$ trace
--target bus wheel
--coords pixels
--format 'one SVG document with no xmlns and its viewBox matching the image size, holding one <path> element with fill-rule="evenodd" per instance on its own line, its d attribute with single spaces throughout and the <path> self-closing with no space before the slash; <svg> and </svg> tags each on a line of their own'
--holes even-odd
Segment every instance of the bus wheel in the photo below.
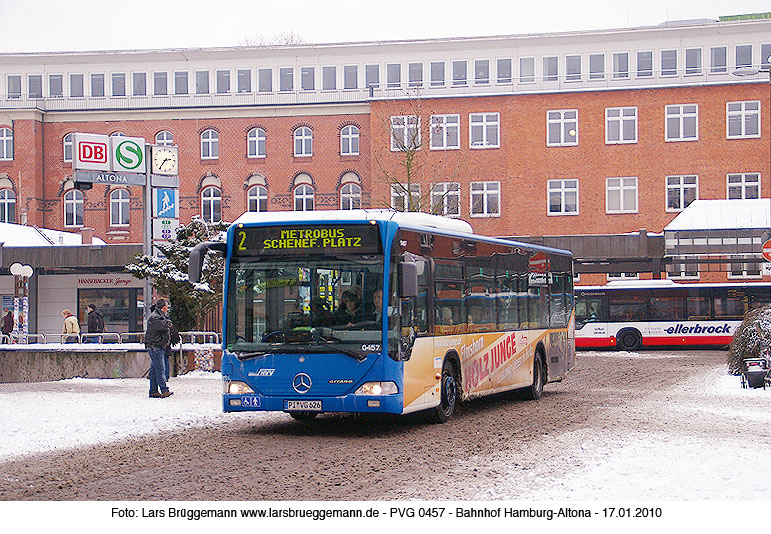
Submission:
<svg viewBox="0 0 771 534">
<path fill-rule="evenodd" d="M 459 383 L 456 369 L 454 364 L 450 360 L 445 359 L 442 370 L 442 375 L 440 388 L 441 396 L 440 404 L 435 408 L 431 418 L 434 423 L 444 423 L 452 416 L 455 411 L 458 399 L 458 387 Z"/>
<path fill-rule="evenodd" d="M 636 351 L 642 349 L 642 336 L 638 330 L 634 329 L 627 329 L 620 331 L 617 337 L 617 348 L 628 351 Z"/>
<path fill-rule="evenodd" d="M 533 372 L 533 383 L 530 387 L 524 388 L 521 392 L 523 397 L 527 400 L 537 400 L 542 396 L 544 385 L 544 375 L 545 375 L 542 356 L 540 352 L 536 352 L 534 357 Z"/>
<path fill-rule="evenodd" d="M 317 412 L 289 412 L 290 416 L 294 419 L 300 421 L 305 421 L 305 422 L 313 420 L 317 416 Z"/>
</svg>

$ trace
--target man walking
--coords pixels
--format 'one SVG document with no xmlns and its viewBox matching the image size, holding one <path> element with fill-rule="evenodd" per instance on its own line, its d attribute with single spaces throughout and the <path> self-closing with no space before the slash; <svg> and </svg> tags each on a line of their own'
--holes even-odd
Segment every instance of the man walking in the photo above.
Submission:
<svg viewBox="0 0 771 534">
<path fill-rule="evenodd" d="M 165 372 L 165 360 L 166 348 L 170 343 L 170 329 L 172 322 L 167 316 L 169 304 L 165 299 L 158 299 L 147 321 L 147 326 L 145 334 L 145 345 L 151 358 L 151 365 L 149 373 L 150 387 L 149 398 L 166 398 L 173 394 L 167 387 Z"/>
<path fill-rule="evenodd" d="M 100 334 L 104 332 L 105 328 L 103 317 L 99 311 L 97 311 L 95 304 L 91 303 L 87 305 L 88 329 L 89 334 L 97 333 Z M 102 336 L 87 336 L 87 342 L 94 343 L 102 343 Z"/>
</svg>

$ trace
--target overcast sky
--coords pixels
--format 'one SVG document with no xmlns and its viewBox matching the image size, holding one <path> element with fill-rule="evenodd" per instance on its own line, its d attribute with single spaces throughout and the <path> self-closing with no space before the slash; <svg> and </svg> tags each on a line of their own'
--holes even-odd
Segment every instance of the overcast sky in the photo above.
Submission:
<svg viewBox="0 0 771 534">
<path fill-rule="evenodd" d="M 370 2 L 362 0 L 0 0 L 0 52 L 16 52 L 177 48 L 234 46 L 291 31 L 308 43 L 320 43 L 554 32 L 654 25 L 669 20 L 716 18 L 722 15 L 764 12 L 771 10 L 768 0 L 635 0 L 563 0 L 541 1 L 501 0 L 471 2 L 467 0 L 392 0 Z"/>
</svg>

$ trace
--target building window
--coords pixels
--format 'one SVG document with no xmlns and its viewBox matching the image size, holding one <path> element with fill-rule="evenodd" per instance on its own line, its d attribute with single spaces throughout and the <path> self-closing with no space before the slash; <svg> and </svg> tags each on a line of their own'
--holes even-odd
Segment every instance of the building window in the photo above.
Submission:
<svg viewBox="0 0 771 534">
<path fill-rule="evenodd" d="M 629 53 L 627 52 L 612 53 L 613 71 L 613 79 L 628 79 L 630 75 L 629 60 Z"/>
<path fill-rule="evenodd" d="M 513 81 L 513 73 L 512 58 L 501 58 L 497 60 L 497 84 L 511 84 Z"/>
<path fill-rule="evenodd" d="M 685 75 L 698 75 L 702 74 L 702 48 L 689 48 L 685 50 Z"/>
<path fill-rule="evenodd" d="M 247 157 L 252 158 L 262 158 L 266 157 L 266 132 L 260 128 L 251 128 L 247 134 Z"/>
<path fill-rule="evenodd" d="M 452 63 L 452 73 L 453 77 L 452 82 L 453 86 L 463 86 L 467 85 L 467 60 L 453 60 Z"/>
<path fill-rule="evenodd" d="M 372 64 L 368 65 L 365 65 L 365 86 L 368 88 L 378 88 L 380 84 L 380 66 L 376 64 Z"/>
<path fill-rule="evenodd" d="M 710 48 L 710 74 L 716 74 L 727 73 L 727 49 L 724 47 L 714 47 Z"/>
<path fill-rule="evenodd" d="M 667 202 L 666 211 L 671 212 L 681 211 L 698 198 L 698 184 L 696 175 L 685 175 L 681 176 L 666 176 L 666 192 Z"/>
<path fill-rule="evenodd" d="M 627 273 L 607 273 L 607 282 L 615 281 L 630 280 L 635 280 L 639 279 L 639 273 L 633 272 Z"/>
<path fill-rule="evenodd" d="M 750 138 L 756 138 L 760 137 L 760 101 L 748 101 L 744 102 L 727 102 L 727 139 Z"/>
<path fill-rule="evenodd" d="M 343 156 L 350 156 L 359 155 L 359 143 L 360 135 L 359 128 L 353 125 L 349 125 L 342 128 L 340 138 L 341 142 L 340 153 Z"/>
<path fill-rule="evenodd" d="M 409 87 L 423 87 L 423 63 L 408 63 L 408 81 Z"/>
<path fill-rule="evenodd" d="M 188 72 L 184 71 L 178 71 L 174 73 L 174 91 L 175 95 L 187 95 L 189 91 L 188 84 Z"/>
<path fill-rule="evenodd" d="M 132 94 L 135 96 L 147 96 L 147 74 L 143 72 L 138 72 L 132 74 Z"/>
<path fill-rule="evenodd" d="M 387 88 L 392 89 L 396 89 L 400 88 L 401 82 L 401 64 L 396 63 L 394 64 L 386 64 Z"/>
<path fill-rule="evenodd" d="M 63 141 L 63 161 L 71 163 L 73 160 L 73 138 L 71 133 L 64 136 Z"/>
<path fill-rule="evenodd" d="M 752 67 L 752 45 L 737 45 L 735 48 L 735 58 L 736 62 L 735 65 L 737 68 L 746 67 Z"/>
<path fill-rule="evenodd" d="M 544 56 L 543 59 L 543 81 L 558 81 L 558 57 L 554 56 Z"/>
<path fill-rule="evenodd" d="M 5 161 L 13 159 L 14 152 L 13 148 L 13 131 L 9 128 L 0 128 L 0 160 Z"/>
<path fill-rule="evenodd" d="M 114 73 L 111 75 L 112 97 L 122 97 L 126 96 L 126 77 L 125 73 Z"/>
<path fill-rule="evenodd" d="M 222 194 L 219 188 L 212 186 L 208 186 L 203 189 L 201 196 L 201 211 L 202 219 L 206 222 L 220 222 L 222 219 Z"/>
<path fill-rule="evenodd" d="M 688 104 L 686 105 L 670 105 L 666 106 L 666 141 L 670 142 L 677 141 L 693 141 L 698 139 L 698 104 Z"/>
<path fill-rule="evenodd" d="M 17 75 L 8 75 L 6 79 L 7 81 L 7 97 L 10 99 L 16 99 L 21 98 L 22 90 L 22 80 L 21 76 Z"/>
<path fill-rule="evenodd" d="M 216 82 L 216 92 L 220 94 L 230 93 L 230 70 L 217 70 L 215 74 Z"/>
<path fill-rule="evenodd" d="M 637 77 L 644 78 L 653 76 L 653 51 L 638 51 L 637 54 Z"/>
<path fill-rule="evenodd" d="M 667 274 L 667 278 L 675 280 L 698 280 L 700 277 L 698 269 L 698 262 L 694 263 L 676 263 L 667 265 L 666 270 Z M 687 258 L 683 256 L 675 256 L 674 259 L 681 259 L 686 260 Z"/>
<path fill-rule="evenodd" d="M 547 146 L 574 146 L 578 144 L 577 131 L 577 110 L 549 110 L 547 113 Z"/>
<path fill-rule="evenodd" d="M 355 183 L 344 184 L 340 191 L 340 210 L 347 210 L 360 209 L 361 205 L 362 191 L 360 186 Z"/>
<path fill-rule="evenodd" d="M 209 71 L 195 71 L 195 90 L 196 94 L 209 94 Z"/>
<path fill-rule="evenodd" d="M 65 193 L 63 198 L 64 212 L 64 225 L 68 227 L 79 227 L 84 225 L 84 199 L 83 194 L 80 190 L 72 189 Z"/>
<path fill-rule="evenodd" d="M 605 78 L 605 58 L 604 54 L 601 53 L 597 54 L 589 54 L 589 80 L 599 80 Z"/>
<path fill-rule="evenodd" d="M 249 188 L 247 192 L 247 208 L 249 212 L 268 212 L 268 199 L 266 186 L 256 185 Z"/>
<path fill-rule="evenodd" d="M 499 131 L 500 127 L 500 113 L 472 113 L 470 116 L 470 148 L 498 148 L 500 145 Z"/>
<path fill-rule="evenodd" d="M 756 199 L 760 198 L 760 173 L 735 173 L 727 175 L 727 181 L 728 199 Z"/>
<path fill-rule="evenodd" d="M 500 216 L 500 182 L 470 182 L 470 217 Z"/>
<path fill-rule="evenodd" d="M 311 91 L 315 90 L 315 67 L 300 67 L 301 89 L 305 91 Z"/>
<path fill-rule="evenodd" d="M 637 213 L 637 177 L 623 177 L 621 178 L 606 178 L 606 213 Z"/>
<path fill-rule="evenodd" d="M 347 65 L 343 67 L 343 88 L 349 90 L 358 89 L 358 65 Z"/>
<path fill-rule="evenodd" d="M 48 96 L 52 98 L 63 98 L 64 94 L 63 79 L 63 75 L 59 74 L 49 75 L 49 85 Z"/>
<path fill-rule="evenodd" d="M 391 151 L 403 151 L 418 150 L 421 144 L 420 117 L 412 115 L 408 116 L 391 116 Z"/>
<path fill-rule="evenodd" d="M 579 55 L 567 55 L 566 58 L 566 81 L 580 81 L 582 76 L 582 57 Z"/>
<path fill-rule="evenodd" d="M 420 211 L 421 199 L 421 189 L 420 184 L 411 183 L 409 187 L 410 194 L 408 199 L 407 193 L 408 189 L 406 184 L 391 184 L 391 207 L 396 211 Z"/>
<path fill-rule="evenodd" d="M 578 179 L 555 179 L 547 181 L 548 201 L 548 215 L 578 215 Z"/>
<path fill-rule="evenodd" d="M 451 217 L 460 217 L 460 184 L 456 182 L 438 183 L 433 185 L 431 189 L 431 213 Z"/>
<path fill-rule="evenodd" d="M 431 115 L 430 141 L 432 150 L 447 150 L 460 148 L 460 115 Z"/>
<path fill-rule="evenodd" d="M 252 82 L 251 76 L 253 72 L 249 69 L 238 69 L 237 72 L 237 89 L 238 93 L 247 93 L 251 92 Z"/>
<path fill-rule="evenodd" d="M 153 75 L 153 94 L 159 96 L 164 96 L 168 95 L 168 72 L 154 72 Z"/>
<path fill-rule="evenodd" d="M 268 68 L 262 68 L 258 70 L 258 92 L 272 92 L 272 69 Z"/>
<path fill-rule="evenodd" d="M 214 159 L 218 159 L 219 151 L 219 136 L 218 132 L 212 129 L 207 129 L 201 135 L 201 159 L 209 160 Z"/>
<path fill-rule="evenodd" d="M 661 76 L 677 76 L 677 50 L 661 50 Z"/>
<path fill-rule="evenodd" d="M 41 75 L 28 75 L 28 95 L 30 99 L 39 99 L 43 98 L 43 79 Z"/>
<path fill-rule="evenodd" d="M 314 211 L 314 197 L 315 193 L 313 187 L 304 184 L 296 187 L 293 192 L 294 198 L 294 211 Z"/>
<path fill-rule="evenodd" d="M 91 85 L 91 97 L 101 98 L 105 96 L 105 79 L 104 74 L 100 73 L 96 73 L 90 75 Z"/>
<path fill-rule="evenodd" d="M 753 279 L 762 278 L 760 264 L 756 262 L 747 261 L 749 262 L 731 263 L 729 265 L 728 279 Z M 747 260 L 752 259 L 748 257 Z"/>
<path fill-rule="evenodd" d="M 337 78 L 336 71 L 336 66 L 322 66 L 322 90 L 336 90 L 336 84 Z"/>
<path fill-rule="evenodd" d="M 155 139 L 155 144 L 163 146 L 173 146 L 174 142 L 173 138 L 173 134 L 169 131 L 161 131 L 156 134 Z"/>
<path fill-rule="evenodd" d="M 486 85 L 490 83 L 490 64 L 489 60 L 485 59 L 479 59 L 474 61 L 474 79 L 476 85 Z"/>
<path fill-rule="evenodd" d="M 621 108 L 606 108 L 606 144 L 616 144 L 637 143 L 637 107 L 623 107 Z"/>
<path fill-rule="evenodd" d="M 130 196 L 128 191 L 124 189 L 116 189 L 110 193 L 110 212 L 111 226 L 128 226 L 130 221 Z"/>
<path fill-rule="evenodd" d="M 520 67 L 519 78 L 520 83 L 535 83 L 535 58 L 531 57 L 521 57 L 519 63 Z"/>
<path fill-rule="evenodd" d="M 285 68 L 279 68 L 279 90 L 285 92 L 294 91 L 294 69 L 290 67 Z"/>
<path fill-rule="evenodd" d="M 298 127 L 294 133 L 294 157 L 307 157 L 312 156 L 312 145 L 313 137 L 311 129 L 308 127 Z"/>
<path fill-rule="evenodd" d="M 77 98 L 84 97 L 85 93 L 85 89 L 84 74 L 70 74 L 70 97 Z"/>
<path fill-rule="evenodd" d="M 16 197 L 14 191 L 10 189 L 0 189 L 0 222 L 5 223 L 16 223 Z"/>
</svg>

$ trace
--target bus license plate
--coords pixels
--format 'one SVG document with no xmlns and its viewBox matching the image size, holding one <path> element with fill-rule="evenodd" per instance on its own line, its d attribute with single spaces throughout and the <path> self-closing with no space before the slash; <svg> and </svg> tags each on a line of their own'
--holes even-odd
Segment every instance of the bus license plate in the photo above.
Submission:
<svg viewBox="0 0 771 534">
<path fill-rule="evenodd" d="M 322 400 L 313 400 L 293 401 L 287 400 L 285 409 L 288 411 L 322 411 Z"/>
</svg>

